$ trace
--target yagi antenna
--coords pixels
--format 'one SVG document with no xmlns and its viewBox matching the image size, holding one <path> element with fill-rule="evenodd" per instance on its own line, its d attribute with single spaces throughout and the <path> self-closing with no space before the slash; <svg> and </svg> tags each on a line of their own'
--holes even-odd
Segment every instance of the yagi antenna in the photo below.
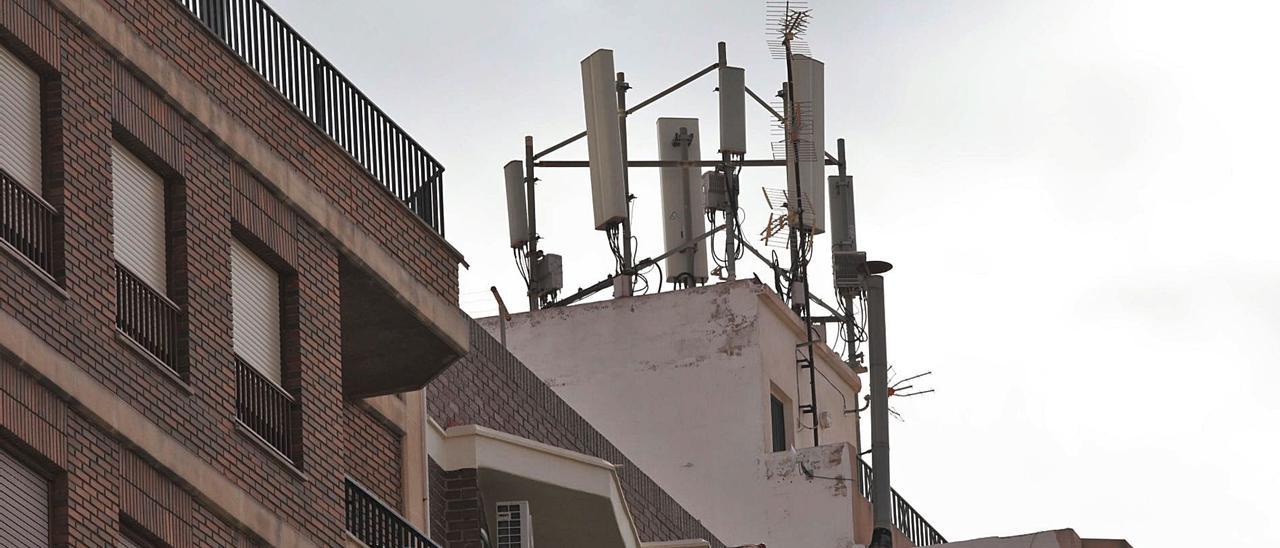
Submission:
<svg viewBox="0 0 1280 548">
<path fill-rule="evenodd" d="M 809 50 L 802 38 L 812 17 L 812 10 L 808 8 L 808 2 L 804 0 L 768 0 L 766 4 L 766 24 L 768 35 L 767 44 L 773 57 L 777 59 L 785 59 L 788 52 L 786 46 L 789 40 L 791 54 L 809 55 Z"/>
</svg>

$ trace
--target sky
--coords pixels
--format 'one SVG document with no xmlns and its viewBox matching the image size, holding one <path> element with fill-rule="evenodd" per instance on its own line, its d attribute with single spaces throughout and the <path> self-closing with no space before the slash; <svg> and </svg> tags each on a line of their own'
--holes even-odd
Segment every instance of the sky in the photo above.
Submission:
<svg viewBox="0 0 1280 548">
<path fill-rule="evenodd" d="M 904 419 L 893 423 L 894 486 L 950 540 L 1072 527 L 1086 537 L 1124 537 L 1137 546 L 1280 545 L 1280 466 L 1275 465 L 1280 427 L 1280 213 L 1280 100 L 1278 4 L 1265 2 L 978 0 L 811 0 L 815 18 L 806 41 L 826 67 L 826 149 L 845 137 L 857 194 L 859 247 L 895 265 L 886 282 L 889 361 L 900 374 L 928 371 L 933 394 L 892 402 Z M 273 7 L 445 165 L 446 234 L 471 265 L 461 273 L 461 306 L 476 317 L 495 313 L 488 286 L 497 286 L 514 312 L 527 308 L 508 246 L 501 167 L 522 155 L 525 134 L 542 149 L 584 129 L 579 61 L 598 48 L 611 48 L 638 101 L 716 61 L 716 41 L 727 41 L 729 64 L 745 67 L 748 86 L 762 94 L 776 92 L 786 73 L 765 47 L 764 1 L 667 1 L 417 2 L 406 0 L 270 0 Z M 605 240 L 593 227 L 586 170 L 539 171 L 538 218 L 543 250 L 564 255 L 566 293 L 604 278 L 613 267 Z M 705 157 L 716 142 L 715 79 L 707 77 L 629 119 L 632 159 L 656 158 L 655 119 L 659 116 L 701 117 Z M 656 170 L 632 170 L 639 258 L 662 252 Z M 759 189 L 784 187 L 782 170 L 765 168 L 744 172 L 742 198 L 748 234 L 762 229 L 769 213 Z M 770 158 L 768 117 L 750 109 L 748 158 Z M 816 294 L 829 267 L 828 239 L 819 236 L 812 271 Z M 561 150 L 547 159 L 586 159 L 585 144 Z M 767 275 L 758 262 L 740 268 Z"/>
</svg>

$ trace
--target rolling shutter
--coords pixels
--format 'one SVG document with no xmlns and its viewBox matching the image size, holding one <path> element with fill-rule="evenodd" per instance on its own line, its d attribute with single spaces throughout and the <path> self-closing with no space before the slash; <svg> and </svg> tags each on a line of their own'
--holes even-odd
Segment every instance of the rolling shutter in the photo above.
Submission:
<svg viewBox="0 0 1280 548">
<path fill-rule="evenodd" d="M 36 195 L 42 194 L 40 82 L 38 75 L 4 48 L 0 46 L 0 168 Z"/>
<path fill-rule="evenodd" d="M 166 246 L 164 180 L 118 143 L 112 142 L 113 219 L 114 253 L 116 260 L 162 295 L 166 295 Z"/>
<path fill-rule="evenodd" d="M 0 449 L 0 486 L 4 486 L 0 491 L 0 546 L 19 548 L 49 546 L 49 517 L 48 482 L 4 451 Z"/>
<path fill-rule="evenodd" d="M 269 379 L 280 385 L 281 339 L 279 283 L 278 273 L 255 254 L 237 241 L 233 241 L 231 249 L 233 348 L 237 356 L 248 363 Z"/>
</svg>

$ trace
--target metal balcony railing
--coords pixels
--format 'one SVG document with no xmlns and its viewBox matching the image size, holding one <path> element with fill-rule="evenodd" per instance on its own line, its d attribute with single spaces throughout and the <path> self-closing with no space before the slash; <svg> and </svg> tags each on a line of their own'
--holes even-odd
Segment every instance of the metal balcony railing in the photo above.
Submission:
<svg viewBox="0 0 1280 548">
<path fill-rule="evenodd" d="M 891 490 L 891 515 L 893 524 L 915 547 L 947 543 L 945 538 L 930 524 L 895 490 Z M 874 504 L 873 495 L 873 483 L 874 475 L 871 467 L 859 457 L 859 486 L 863 496 Z"/>
<path fill-rule="evenodd" d="M 294 428 L 297 406 L 295 399 L 275 383 L 263 375 L 253 366 L 236 356 L 234 360 L 236 373 L 236 407 L 237 417 L 241 422 L 289 460 L 296 464 L 298 456 L 294 439 Z"/>
<path fill-rule="evenodd" d="M 53 275 L 53 230 L 57 213 L 40 198 L 4 171 L 0 169 L 0 238 L 47 273 Z"/>
<path fill-rule="evenodd" d="M 312 46 L 261 0 L 177 0 L 207 28 L 342 148 L 417 216 L 442 235 L 444 231 L 442 182 L 443 166 L 359 90 Z"/>
<path fill-rule="evenodd" d="M 115 273 L 117 289 L 117 308 L 116 321 L 118 329 L 128 336 L 145 350 L 174 371 L 180 373 L 178 365 L 178 340 L 177 333 L 180 311 L 172 302 L 154 290 L 125 267 L 116 262 Z"/>
<path fill-rule="evenodd" d="M 345 482 L 346 502 L 346 528 L 360 541 L 372 548 L 440 548 L 392 509 L 374 497 L 354 480 L 347 478 Z"/>
</svg>

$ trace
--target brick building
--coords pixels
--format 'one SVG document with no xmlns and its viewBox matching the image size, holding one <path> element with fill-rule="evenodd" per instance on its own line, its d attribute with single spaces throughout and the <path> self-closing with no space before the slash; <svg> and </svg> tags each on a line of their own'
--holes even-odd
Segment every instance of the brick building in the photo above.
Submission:
<svg viewBox="0 0 1280 548">
<path fill-rule="evenodd" d="M 468 348 L 468 323 L 456 306 L 458 254 L 441 236 L 441 165 L 365 100 L 346 80 L 259 3 L 155 0 L 0 1 L 0 284 L 0 475 L 9 489 L 0 494 L 0 545 L 335 546 L 401 519 L 425 523 L 423 455 L 418 389 Z"/>
<path fill-rule="evenodd" d="M 511 523 L 498 523 L 493 499 L 480 506 L 480 495 L 571 502 L 568 506 L 612 518 L 615 528 L 594 529 L 545 509 L 536 514 L 547 535 L 604 535 L 624 546 L 722 546 L 711 534 L 457 308 L 457 271 L 463 257 L 443 238 L 442 166 L 260 0 L 0 0 L 0 484 L 0 546 L 477 546 Z"/>
</svg>

